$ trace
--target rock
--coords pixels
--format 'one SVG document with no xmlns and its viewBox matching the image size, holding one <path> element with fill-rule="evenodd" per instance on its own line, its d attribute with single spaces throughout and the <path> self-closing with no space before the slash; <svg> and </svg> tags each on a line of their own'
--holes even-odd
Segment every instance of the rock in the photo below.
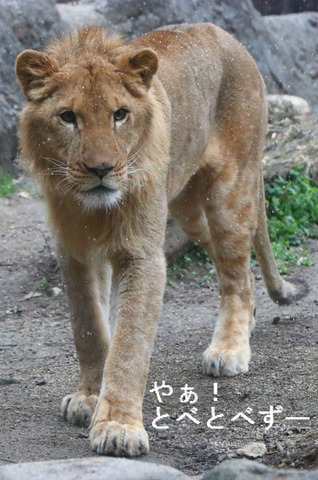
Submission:
<svg viewBox="0 0 318 480">
<path fill-rule="evenodd" d="M 282 452 L 282 464 L 285 468 L 294 467 L 292 468 L 303 469 L 318 469 L 318 426 L 313 425 L 307 432 L 300 435 L 297 435 L 293 442 L 289 442 L 287 438 L 281 446 Z"/>
<path fill-rule="evenodd" d="M 227 460 L 206 473 L 201 480 L 255 480 L 259 479 L 266 480 L 318 480 L 318 471 L 316 470 L 307 471 L 295 470 L 290 469 L 286 470 L 270 468 L 255 461 L 245 460 Z"/>
<path fill-rule="evenodd" d="M 191 242 L 189 238 L 183 231 L 176 221 L 169 216 L 167 224 L 165 241 L 164 250 L 168 261 L 172 258 L 176 257 L 184 253 L 190 248 Z"/>
<path fill-rule="evenodd" d="M 294 79 L 294 73 L 301 74 L 297 64 L 298 37 L 294 33 L 294 25 L 289 30 L 288 46 L 285 39 L 281 37 L 280 29 L 273 28 L 270 22 L 255 9 L 251 0 L 243 0 L 236 2 L 229 0 L 185 0 L 181 2 L 174 0 L 162 0 L 154 2 L 146 2 L 142 0 L 80 0 L 79 5 L 88 5 L 94 9 L 97 14 L 105 19 L 103 23 L 110 32 L 122 32 L 131 37 L 165 25 L 176 23 L 183 23 L 212 22 L 220 26 L 236 37 L 250 52 L 256 61 L 264 77 L 268 90 L 272 93 L 282 93 L 303 94 L 303 89 L 300 83 Z M 317 44 L 318 38 L 315 24 L 315 14 L 299 14 L 300 15 L 308 15 L 308 28 L 311 33 L 311 41 L 302 42 L 301 55 L 305 55 L 306 67 L 305 72 L 312 72 L 311 81 L 315 78 L 316 64 L 315 60 L 316 56 L 311 56 L 312 50 Z M 305 32 L 307 20 L 297 21 L 296 28 L 300 29 L 301 34 Z M 307 92 L 308 98 L 314 100 L 318 110 L 318 100 L 310 87 Z M 309 21 L 309 15 L 313 15 L 313 19 Z M 293 56 L 289 57 L 292 49 Z M 305 74 L 300 75 L 304 78 Z"/>
<path fill-rule="evenodd" d="M 314 112 L 318 113 L 318 64 L 317 60 L 318 44 L 318 13 L 310 12 L 304 13 L 275 16 L 264 16 L 263 20 L 267 28 L 275 35 L 279 38 L 276 55 L 278 60 L 285 71 L 285 77 L 288 81 L 287 82 L 281 77 L 283 90 L 285 93 L 302 96 L 311 104 Z"/>
<path fill-rule="evenodd" d="M 290 170 L 301 166 L 305 172 L 316 182 L 318 182 L 318 116 L 311 114 L 305 115 L 306 116 L 286 118 L 280 121 L 275 121 L 275 115 L 272 119 L 275 123 L 270 123 L 266 141 L 263 159 L 263 169 L 265 182 L 269 182 L 278 176 L 286 177 Z"/>
<path fill-rule="evenodd" d="M 311 113 L 311 108 L 308 102 L 303 98 L 295 96 L 289 95 L 279 95 L 267 95 L 268 109 L 269 117 L 269 121 L 272 123 L 280 121 L 286 118 L 293 118 L 299 116 L 305 116 Z"/>
<path fill-rule="evenodd" d="M 42 296 L 43 294 L 40 292 L 35 291 L 31 291 L 22 298 L 22 301 L 26 301 L 29 300 L 33 298 L 37 298 Z"/>
<path fill-rule="evenodd" d="M 14 171 L 12 162 L 17 153 L 17 115 L 23 104 L 23 95 L 15 77 L 15 64 L 16 56 L 26 48 L 41 48 L 48 39 L 62 29 L 62 24 L 54 0 L 30 0 L 26 1 L 16 0 L 0 0 L 0 56 L 1 60 L 0 79 L 0 167 L 9 170 Z"/>
<path fill-rule="evenodd" d="M 22 106 L 23 98 L 19 87 L 16 82 L 14 69 L 16 56 L 24 49 L 21 44 L 14 35 L 10 28 L 0 20 L 0 56 L 1 60 L 0 77 L 0 143 L 1 147 L 0 152 L 0 167 L 13 171 L 13 167 L 12 160 L 16 157 L 17 149 L 17 114 Z"/>
<path fill-rule="evenodd" d="M 78 26 L 88 24 L 97 24 L 103 26 L 107 26 L 107 22 L 104 16 L 97 12 L 92 4 L 71 4 L 61 3 L 57 5 L 57 9 L 62 20 L 67 27 L 68 31 Z"/>
<path fill-rule="evenodd" d="M 306 2 L 295 0 L 266 0 L 264 3 L 264 0 L 253 0 L 254 6 L 264 15 L 277 15 L 289 13 L 293 13 L 305 11 L 317 11 L 317 0 L 306 0 Z"/>
<path fill-rule="evenodd" d="M 58 287 L 53 287 L 50 292 L 52 296 L 56 297 L 56 296 L 60 295 L 61 292 L 62 294 L 62 289 Z"/>
<path fill-rule="evenodd" d="M 259 442 L 252 442 L 248 444 L 247 444 L 241 448 L 237 449 L 236 452 L 238 454 L 252 459 L 264 456 L 267 453 L 267 449 L 265 443 Z"/>
<path fill-rule="evenodd" d="M 107 479 L 116 480 L 191 480 L 181 472 L 169 467 L 146 462 L 118 458 L 102 457 L 94 457 L 90 458 L 75 459 L 30 463 L 25 463 L 13 465 L 0 466 L 0 480 L 72 480 L 76 478 L 83 480 L 103 480 Z"/>
<path fill-rule="evenodd" d="M 145 2 L 141 0 L 97 0 L 93 1 L 81 0 L 78 6 L 70 7 L 68 11 L 80 12 L 80 7 L 88 6 L 93 9 L 100 19 L 102 24 L 106 26 L 110 32 L 123 33 L 130 37 L 141 34 L 164 25 L 187 22 L 187 23 L 212 22 L 227 30 L 239 39 L 247 48 L 257 61 L 270 89 L 276 92 L 281 92 L 281 83 L 287 83 L 286 73 L 276 58 L 272 56 L 272 50 L 280 41 L 276 34 L 272 33 L 265 24 L 261 15 L 253 6 L 252 0 L 242 0 L 238 3 L 231 0 L 216 0 L 212 2 L 208 0 L 185 0 L 181 2 L 174 0 L 162 0 L 154 2 Z M 59 10 L 66 21 L 67 19 L 62 12 L 66 13 L 68 9 L 64 8 Z M 81 13 L 80 19 L 84 18 Z"/>
<path fill-rule="evenodd" d="M 58 32 L 63 32 L 71 29 L 78 25 L 92 22 L 105 26 L 110 33 L 119 32 L 126 34 L 128 38 L 167 24 L 186 22 L 213 22 L 227 30 L 245 45 L 255 59 L 264 77 L 268 90 L 272 93 L 286 93 L 304 96 L 311 104 L 314 111 L 318 111 L 318 69 L 316 59 L 318 40 L 318 13 L 308 13 L 270 17 L 264 17 L 253 7 L 252 0 L 243 0 L 236 2 L 229 0 L 185 0 L 181 2 L 174 0 L 159 0 L 155 2 L 146 2 L 142 0 L 81 0 L 78 4 L 74 2 L 56 4 L 54 0 L 0 0 L 1 19 L 5 27 L 0 27 L 1 49 L 4 54 L 2 63 L 10 71 L 5 84 L 4 73 L 0 73 L 0 92 L 5 91 L 0 97 L 0 138 L 2 149 L 0 156 L 0 165 L 9 167 L 17 147 L 17 135 L 15 122 L 16 112 L 22 106 L 22 96 L 19 87 L 14 80 L 12 59 L 7 63 L 8 52 L 13 58 L 24 48 L 41 48 L 46 41 Z"/>
<path fill-rule="evenodd" d="M 1 387 L 10 385 L 17 384 L 21 383 L 21 380 L 19 380 L 12 378 L 0 378 L 0 385 Z"/>
<path fill-rule="evenodd" d="M 42 386 L 47 384 L 47 381 L 44 379 L 40 380 L 39 380 L 34 383 L 38 386 Z"/>
<path fill-rule="evenodd" d="M 26 1 L 16 0 L 0 0 L 1 19 L 12 31 L 17 40 L 26 48 L 38 49 L 43 47 L 46 42 L 53 36 L 57 34 L 61 31 L 62 27 L 61 21 L 57 10 L 55 0 L 30 0 Z"/>
</svg>

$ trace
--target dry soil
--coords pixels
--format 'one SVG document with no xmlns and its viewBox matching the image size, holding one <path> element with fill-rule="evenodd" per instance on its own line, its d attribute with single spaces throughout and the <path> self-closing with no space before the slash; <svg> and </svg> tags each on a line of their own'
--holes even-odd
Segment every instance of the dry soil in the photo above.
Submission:
<svg viewBox="0 0 318 480">
<path fill-rule="evenodd" d="M 150 455 L 142 460 L 156 461 L 173 466 L 191 475 L 201 473 L 225 458 L 237 456 L 236 450 L 250 442 L 264 442 L 268 453 L 257 460 L 270 465 L 318 468 L 318 404 L 317 400 L 318 350 L 317 310 L 318 304 L 318 241 L 311 241 L 308 246 L 315 264 L 310 267 L 292 267 L 292 275 L 306 279 L 310 287 L 310 293 L 306 298 L 291 306 L 279 307 L 269 300 L 257 269 L 255 291 L 257 310 L 257 325 L 251 341 L 253 356 L 248 373 L 234 378 L 220 378 L 216 380 L 203 375 L 201 369 L 201 355 L 210 340 L 218 309 L 218 294 L 216 281 L 206 283 L 202 281 L 204 272 L 197 268 L 181 281 L 167 287 L 164 304 L 154 348 L 144 405 L 144 421 L 150 437 Z M 0 199 L 0 283 L 1 299 L 0 322 L 0 463 L 44 460 L 91 456 L 87 430 L 69 425 L 60 417 L 60 404 L 62 397 L 76 389 L 78 368 L 69 321 L 68 309 L 61 279 L 54 257 L 54 247 L 46 225 L 42 200 L 15 195 L 11 200 Z M 160 386 L 163 381 L 173 388 L 173 394 L 164 398 L 161 405 L 151 391 L 156 381 Z M 195 403 L 180 402 L 186 384 L 199 396 Z M 210 429 L 207 424 L 213 406 L 216 415 L 223 414 L 212 425 L 222 426 L 222 429 Z M 164 417 L 157 425 L 170 427 L 159 431 L 151 425 L 157 414 L 157 406 Z M 271 429 L 264 418 L 271 405 L 276 411 Z M 50 296 L 52 286 L 61 288 L 62 292 L 56 296 Z M 310 417 L 306 420 L 289 420 L 285 417 Z M 250 421 L 240 417 L 233 419 L 239 413 L 247 415 Z M 186 417 L 180 419 L 181 414 L 191 414 L 194 420 Z M 217 396 L 213 384 L 217 382 Z"/>
</svg>

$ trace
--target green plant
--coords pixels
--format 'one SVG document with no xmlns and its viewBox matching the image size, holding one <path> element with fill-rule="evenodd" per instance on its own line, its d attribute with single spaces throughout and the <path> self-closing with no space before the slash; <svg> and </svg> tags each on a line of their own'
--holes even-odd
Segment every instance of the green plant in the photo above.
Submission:
<svg viewBox="0 0 318 480">
<path fill-rule="evenodd" d="M 198 245 L 194 244 L 187 253 L 177 258 L 172 260 L 168 265 L 167 272 L 168 283 L 173 283 L 174 280 L 180 279 L 184 277 L 189 271 L 192 266 L 193 266 L 192 274 L 195 275 L 197 274 L 195 267 L 204 267 L 205 272 L 203 279 L 203 281 L 207 282 L 211 280 L 211 276 L 210 272 L 213 268 L 213 264 L 204 250 Z"/>
<path fill-rule="evenodd" d="M 297 263 L 307 265 L 313 264 L 303 243 L 306 237 L 317 237 L 318 211 L 318 186 L 313 183 L 309 176 L 303 173 L 302 168 L 298 168 L 290 171 L 286 179 L 279 177 L 274 180 L 266 189 L 266 201 L 269 232 L 275 257 L 280 270 L 283 274 L 287 272 L 289 263 Z"/>
<path fill-rule="evenodd" d="M 13 181 L 14 180 L 12 176 L 8 173 L 1 169 L 0 172 L 0 197 L 10 197 L 14 192 L 16 188 Z"/>
<path fill-rule="evenodd" d="M 42 277 L 38 282 L 38 286 L 39 290 L 45 293 L 47 293 L 50 288 L 50 284 L 48 280 L 44 277 Z"/>
</svg>

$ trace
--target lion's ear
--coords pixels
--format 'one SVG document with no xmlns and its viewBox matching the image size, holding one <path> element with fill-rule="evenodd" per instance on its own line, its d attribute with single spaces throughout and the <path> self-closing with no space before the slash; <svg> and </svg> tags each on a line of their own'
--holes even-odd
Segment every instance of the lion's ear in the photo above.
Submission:
<svg viewBox="0 0 318 480">
<path fill-rule="evenodd" d="M 43 85 L 43 80 L 58 70 L 58 66 L 55 60 L 47 54 L 31 50 L 26 50 L 18 55 L 16 63 L 16 74 L 18 79 L 22 86 L 25 95 L 28 99 L 29 97 L 30 90 L 44 86 Z"/>
<path fill-rule="evenodd" d="M 158 69 L 158 56 L 151 48 L 146 48 L 141 50 L 127 54 L 122 55 L 118 60 L 118 68 L 125 73 L 129 73 L 136 74 L 141 77 L 142 80 L 147 89 L 149 89 L 151 85 L 152 79 Z"/>
</svg>

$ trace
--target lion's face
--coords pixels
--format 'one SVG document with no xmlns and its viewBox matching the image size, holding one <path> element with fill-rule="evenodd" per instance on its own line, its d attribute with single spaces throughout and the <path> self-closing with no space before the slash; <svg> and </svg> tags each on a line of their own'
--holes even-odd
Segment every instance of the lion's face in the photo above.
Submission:
<svg viewBox="0 0 318 480">
<path fill-rule="evenodd" d="M 93 60 L 86 58 L 60 66 L 56 60 L 45 54 L 26 50 L 17 59 L 17 74 L 29 101 L 23 113 L 21 122 L 22 144 L 28 156 L 32 155 L 36 170 L 51 178 L 59 191 L 74 196 L 85 208 L 112 207 L 121 199 L 129 185 L 129 181 L 138 168 L 138 146 L 151 120 L 151 103 L 148 95 L 149 79 L 141 74 L 140 61 L 149 74 L 149 62 L 152 67 L 151 76 L 156 72 L 157 60 L 155 53 L 150 50 L 143 50 L 139 53 L 122 55 L 114 64 L 101 58 Z M 41 68 L 41 78 L 38 72 Z"/>
<path fill-rule="evenodd" d="M 134 165 L 136 158 L 138 142 L 143 133 L 144 123 L 149 113 L 142 102 L 136 100 L 119 81 L 119 74 L 114 72 L 89 71 L 84 67 L 77 66 L 51 97 L 44 100 L 39 111 L 39 126 L 36 130 L 41 132 L 45 146 L 42 153 L 47 162 L 46 172 L 61 178 L 59 188 L 75 193 L 76 197 L 86 207 L 111 206 L 119 200 L 124 192 L 130 177 L 136 169 Z M 50 151 L 46 155 L 47 143 Z"/>
</svg>

